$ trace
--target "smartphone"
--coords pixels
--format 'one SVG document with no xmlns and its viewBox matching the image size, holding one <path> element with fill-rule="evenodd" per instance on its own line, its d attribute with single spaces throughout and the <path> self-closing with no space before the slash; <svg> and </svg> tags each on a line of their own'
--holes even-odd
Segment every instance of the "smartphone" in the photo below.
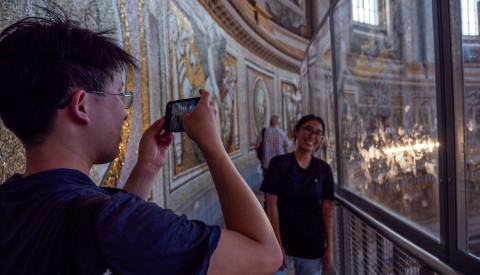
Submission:
<svg viewBox="0 0 480 275">
<path fill-rule="evenodd" d="M 194 97 L 196 98 L 183 99 L 171 101 L 167 103 L 166 110 L 166 118 L 165 131 L 170 132 L 183 132 L 184 130 L 183 125 L 182 114 L 186 112 L 190 112 L 194 110 L 195 107 L 200 99 L 200 97 Z"/>
</svg>

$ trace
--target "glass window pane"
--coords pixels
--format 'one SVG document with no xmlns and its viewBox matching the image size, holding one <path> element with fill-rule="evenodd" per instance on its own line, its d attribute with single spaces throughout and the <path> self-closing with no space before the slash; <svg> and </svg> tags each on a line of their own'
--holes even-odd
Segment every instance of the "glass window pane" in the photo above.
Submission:
<svg viewBox="0 0 480 275">
<path fill-rule="evenodd" d="M 360 9 L 359 10 L 359 22 L 363 22 L 361 23 L 365 22 L 364 13 L 364 9 L 362 8 Z"/>
<path fill-rule="evenodd" d="M 475 36 L 479 35 L 478 24 L 478 0 L 462 0 L 461 2 L 462 30 L 463 35 Z"/>
<path fill-rule="evenodd" d="M 480 76 L 480 41 L 478 37 L 471 37 L 471 35 L 478 35 L 478 0 L 462 0 L 461 5 L 461 19 L 455 18 L 457 13 L 451 11 L 452 22 L 461 22 L 462 32 L 464 36 L 459 35 L 457 26 L 452 26 L 452 37 L 463 37 L 462 43 L 459 51 L 454 52 L 454 60 L 459 60 L 455 72 L 463 72 L 463 76 L 458 74 L 454 79 L 464 79 L 458 90 L 459 101 L 464 103 L 456 106 L 456 112 L 462 120 L 456 120 L 456 124 L 461 126 L 457 132 L 457 149 L 458 153 L 457 160 L 457 177 L 456 181 L 457 193 L 458 249 L 480 258 L 480 134 L 480 84 L 478 80 Z"/>
<path fill-rule="evenodd" d="M 345 5 L 339 4 L 334 14 L 334 22 L 336 58 L 340 132 L 338 134 L 340 141 L 341 174 L 343 187 L 374 203 L 436 238 L 440 237 L 438 157 L 438 149 L 441 145 L 438 140 L 434 46 L 432 7 L 432 1 L 403 0 L 405 1 L 390 1 L 388 5 L 376 5 L 376 12 L 390 15 L 386 23 L 390 32 L 379 34 L 354 32 L 350 29 Z M 389 9 L 378 11 L 380 7 Z"/>
<path fill-rule="evenodd" d="M 378 7 L 378 0 L 351 0 L 352 15 L 352 19 L 357 22 L 373 25 L 378 25 L 379 20 Z"/>
<path fill-rule="evenodd" d="M 332 58 L 330 31 L 330 21 L 328 17 L 320 28 L 307 53 L 308 62 L 309 66 L 308 71 L 311 82 L 310 91 L 310 108 L 314 114 L 322 117 L 325 123 L 325 138 L 320 148 L 315 153 L 316 156 L 326 161 L 331 166 L 334 176 L 334 180 L 337 184 L 337 163 L 335 127 L 335 117 L 333 85 Z"/>
</svg>

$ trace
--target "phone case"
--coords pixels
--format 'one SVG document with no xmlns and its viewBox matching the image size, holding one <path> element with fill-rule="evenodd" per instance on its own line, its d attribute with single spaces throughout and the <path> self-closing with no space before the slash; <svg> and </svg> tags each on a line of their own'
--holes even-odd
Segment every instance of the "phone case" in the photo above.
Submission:
<svg viewBox="0 0 480 275">
<path fill-rule="evenodd" d="M 189 112 L 193 111 L 196 105 L 200 99 L 200 97 L 194 97 L 196 98 L 181 99 L 168 102 L 166 108 L 166 118 L 165 131 L 172 132 L 183 132 L 184 130 L 183 126 L 182 113 Z"/>
</svg>

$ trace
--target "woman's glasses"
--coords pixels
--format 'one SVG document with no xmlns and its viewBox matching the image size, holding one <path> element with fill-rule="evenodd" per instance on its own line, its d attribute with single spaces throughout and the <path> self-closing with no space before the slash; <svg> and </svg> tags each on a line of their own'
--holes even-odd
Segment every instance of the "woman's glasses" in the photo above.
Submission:
<svg viewBox="0 0 480 275">
<path fill-rule="evenodd" d="M 301 129 L 304 134 L 309 135 L 309 136 L 313 134 L 317 137 L 321 138 L 324 137 L 324 132 L 321 130 L 314 131 L 314 129 L 312 127 L 308 126 L 305 126 L 301 127 Z"/>
</svg>

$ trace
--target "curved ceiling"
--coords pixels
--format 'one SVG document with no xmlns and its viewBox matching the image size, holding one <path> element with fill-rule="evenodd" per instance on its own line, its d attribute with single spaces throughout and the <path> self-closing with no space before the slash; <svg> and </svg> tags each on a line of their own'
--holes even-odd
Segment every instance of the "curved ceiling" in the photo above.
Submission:
<svg viewBox="0 0 480 275">
<path fill-rule="evenodd" d="M 299 20 L 290 22 L 284 21 L 283 26 L 278 18 L 274 13 L 274 9 L 267 3 L 270 1 L 238 0 L 200 0 L 199 2 L 208 10 L 215 19 L 229 34 L 250 51 L 265 60 L 283 69 L 294 72 L 299 72 L 304 55 L 309 42 L 309 38 L 311 31 L 309 20 L 305 15 L 301 24 Z M 304 0 L 274 0 L 280 2 L 297 4 L 308 5 Z M 309 6 L 302 6 L 303 10 L 308 10 Z M 297 29 L 291 28 L 292 26 L 297 27 Z M 276 8 L 278 13 L 278 5 Z"/>
</svg>

